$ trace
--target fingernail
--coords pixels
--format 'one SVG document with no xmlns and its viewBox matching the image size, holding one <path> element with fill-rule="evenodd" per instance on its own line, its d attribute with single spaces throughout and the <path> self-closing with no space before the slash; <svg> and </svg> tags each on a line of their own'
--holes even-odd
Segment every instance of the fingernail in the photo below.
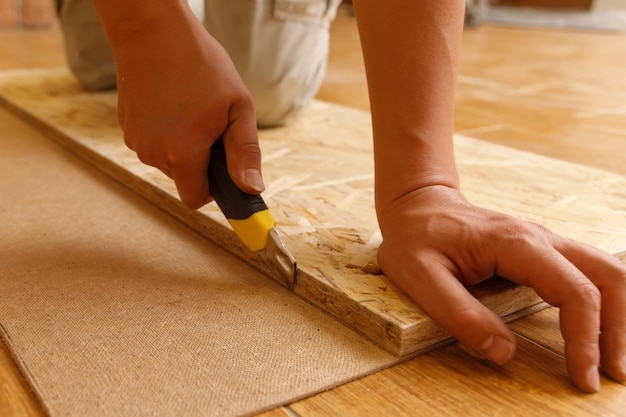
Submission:
<svg viewBox="0 0 626 417">
<path fill-rule="evenodd" d="M 601 386 L 599 372 L 597 367 L 593 367 L 588 371 L 587 378 L 587 383 L 590 388 L 592 392 L 596 392 L 600 390 L 600 384 Z"/>
<path fill-rule="evenodd" d="M 253 169 L 247 169 L 244 174 L 244 179 L 245 183 L 256 191 L 261 192 L 265 190 L 265 188 L 261 174 L 259 170 Z"/>
<path fill-rule="evenodd" d="M 515 345 L 505 338 L 498 336 L 490 336 L 479 348 L 480 352 L 486 356 L 490 360 L 498 365 L 502 365 L 509 361 L 513 357 L 515 349 Z"/>
</svg>

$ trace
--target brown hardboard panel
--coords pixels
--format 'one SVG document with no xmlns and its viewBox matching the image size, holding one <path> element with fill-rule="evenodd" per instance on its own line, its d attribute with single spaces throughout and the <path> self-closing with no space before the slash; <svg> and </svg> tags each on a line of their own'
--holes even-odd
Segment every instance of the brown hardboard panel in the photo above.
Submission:
<svg viewBox="0 0 626 417">
<path fill-rule="evenodd" d="M 0 142 L 0 214 L 0 343 L 13 358 L 2 358 L 7 370 L 16 365 L 40 405 L 11 412 L 24 396 L 24 388 L 17 390 L 15 384 L 0 385 L 0 416 L 15 415 L 81 416 L 100 417 L 180 416 L 227 417 L 250 415 L 314 394 L 397 363 L 401 360 L 375 345 L 315 307 L 291 293 L 134 193 L 69 153 L 5 110 L 0 108 L 1 137 Z"/>
</svg>

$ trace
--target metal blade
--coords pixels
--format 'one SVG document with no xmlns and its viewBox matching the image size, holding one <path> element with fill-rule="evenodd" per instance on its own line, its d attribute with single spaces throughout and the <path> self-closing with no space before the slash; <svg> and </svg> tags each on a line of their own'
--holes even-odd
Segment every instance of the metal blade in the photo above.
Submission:
<svg viewBox="0 0 626 417">
<path fill-rule="evenodd" d="M 261 257 L 266 266 L 270 269 L 274 277 L 279 277 L 288 289 L 293 291 L 295 284 L 297 269 L 296 261 L 284 244 L 279 235 L 276 228 L 272 228 L 270 232 L 266 248 L 261 251 Z"/>
</svg>

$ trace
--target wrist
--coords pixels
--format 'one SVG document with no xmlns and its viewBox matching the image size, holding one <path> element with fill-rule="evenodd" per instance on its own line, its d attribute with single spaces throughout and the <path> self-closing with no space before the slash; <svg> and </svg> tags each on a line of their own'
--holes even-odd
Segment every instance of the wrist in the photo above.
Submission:
<svg viewBox="0 0 626 417">
<path fill-rule="evenodd" d="M 465 204 L 467 201 L 458 188 L 441 183 L 434 183 L 415 188 L 396 198 L 391 200 L 379 201 L 377 195 L 377 217 L 379 225 L 383 238 L 388 238 L 397 232 L 398 230 L 406 228 L 405 220 L 407 216 L 413 219 L 428 219 L 441 213 L 451 207 L 460 203 Z"/>
<path fill-rule="evenodd" d="M 459 176 L 454 158 L 452 140 L 430 140 L 405 138 L 401 140 L 396 140 L 386 143 L 379 141 L 375 147 L 375 191 L 376 209 L 379 214 L 387 207 L 395 205 L 406 197 L 430 188 L 439 186 L 458 191 L 460 184 Z"/>
</svg>

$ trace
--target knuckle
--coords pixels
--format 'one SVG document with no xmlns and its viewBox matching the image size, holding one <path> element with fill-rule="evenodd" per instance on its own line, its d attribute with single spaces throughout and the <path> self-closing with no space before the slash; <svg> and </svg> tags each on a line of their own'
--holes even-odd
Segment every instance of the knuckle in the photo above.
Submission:
<svg viewBox="0 0 626 417">
<path fill-rule="evenodd" d="M 196 159 L 200 160 L 198 152 L 188 151 L 183 146 L 179 146 L 179 144 L 172 144 L 166 143 L 162 151 L 162 164 L 169 169 L 175 170 L 187 166 Z"/>
<path fill-rule="evenodd" d="M 164 154 L 164 165 L 168 168 L 175 168 L 181 165 L 181 159 L 178 153 L 170 151 L 171 150 L 166 150 Z"/>
<path fill-rule="evenodd" d="M 457 310 L 451 315 L 452 321 L 451 327 L 458 329 L 463 333 L 471 332 L 478 324 L 482 322 L 482 318 L 480 314 L 476 309 L 470 307 L 466 307 Z"/>
<path fill-rule="evenodd" d="M 626 297 L 626 269 L 620 269 L 618 273 L 611 279 L 609 278 L 607 285 L 614 294 L 620 294 L 624 297 Z"/>
<path fill-rule="evenodd" d="M 617 285 L 624 291 L 626 292 L 626 264 L 623 264 L 619 259 L 615 258 L 614 259 L 615 267 L 617 271 L 616 276 L 619 277 L 615 280 Z"/>
<path fill-rule="evenodd" d="M 240 144 L 239 144 L 238 148 L 236 152 L 240 155 L 244 155 L 247 157 L 256 157 L 261 158 L 261 152 L 260 148 L 256 142 L 245 142 Z"/>
<path fill-rule="evenodd" d="M 236 104 L 242 108 L 242 109 L 251 110 L 254 108 L 254 101 L 253 97 L 249 92 L 245 91 L 244 91 L 237 97 L 236 102 Z"/>
<path fill-rule="evenodd" d="M 575 287 L 575 291 L 580 303 L 588 308 L 592 309 L 595 312 L 599 312 L 601 307 L 601 297 L 600 290 L 590 281 L 583 277 L 581 277 L 579 284 Z"/>
<path fill-rule="evenodd" d="M 552 239 L 552 233 L 543 225 L 532 223 L 519 221 L 511 224 L 507 227 L 505 232 L 511 240 L 519 244 L 536 246 L 539 243 L 550 244 Z"/>
</svg>

